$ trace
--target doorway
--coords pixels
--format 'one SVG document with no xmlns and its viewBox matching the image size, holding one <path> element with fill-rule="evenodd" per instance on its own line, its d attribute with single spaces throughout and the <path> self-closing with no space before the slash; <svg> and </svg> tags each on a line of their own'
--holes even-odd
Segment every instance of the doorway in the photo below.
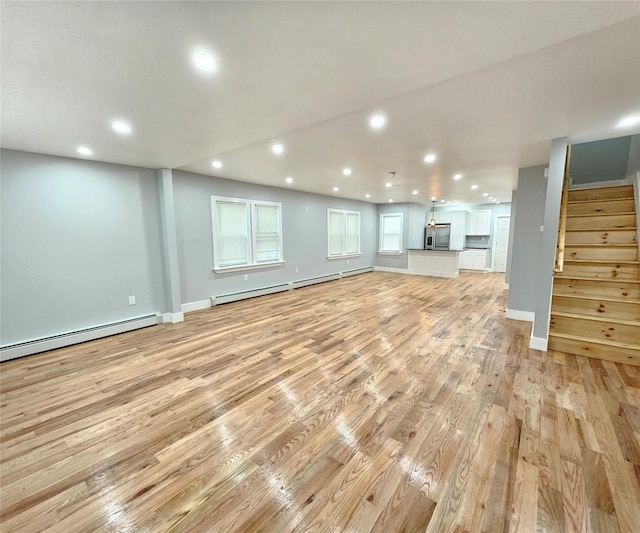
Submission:
<svg viewBox="0 0 640 533">
<path fill-rule="evenodd" d="M 494 258 L 494 272 L 506 273 L 509 240 L 510 216 L 499 216 L 496 218 L 495 239 L 494 247 L 495 253 L 493 254 Z"/>
</svg>

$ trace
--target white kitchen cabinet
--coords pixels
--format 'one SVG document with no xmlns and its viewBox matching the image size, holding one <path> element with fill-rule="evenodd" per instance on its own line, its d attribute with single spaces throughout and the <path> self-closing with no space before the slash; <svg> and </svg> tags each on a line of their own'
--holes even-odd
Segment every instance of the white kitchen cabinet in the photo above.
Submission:
<svg viewBox="0 0 640 533">
<path fill-rule="evenodd" d="M 473 269 L 473 262 L 472 251 L 468 250 L 464 251 L 460 254 L 460 261 L 459 268 L 469 270 Z"/>
<path fill-rule="evenodd" d="M 462 269 L 484 271 L 486 270 L 487 258 L 487 250 L 466 250 L 460 254 L 460 268 Z"/>
<path fill-rule="evenodd" d="M 452 250 L 463 250 L 465 237 L 464 235 L 451 235 L 450 238 L 450 242 L 449 249 Z"/>
<path fill-rule="evenodd" d="M 472 211 L 468 212 L 466 228 L 466 235 L 490 235 L 491 210 L 479 210 L 477 211 Z"/>
</svg>

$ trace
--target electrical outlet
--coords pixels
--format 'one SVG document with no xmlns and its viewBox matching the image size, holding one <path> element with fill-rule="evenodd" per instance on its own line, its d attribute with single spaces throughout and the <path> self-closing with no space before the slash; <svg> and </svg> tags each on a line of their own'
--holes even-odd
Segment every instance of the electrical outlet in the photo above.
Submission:
<svg viewBox="0 0 640 533">
<path fill-rule="evenodd" d="M 350 263 L 350 260 L 347 260 L 347 265 L 351 264 Z"/>
<path fill-rule="evenodd" d="M 136 304 L 136 300 L 135 295 L 130 295 L 128 298 L 129 305 L 131 306 Z"/>
<path fill-rule="evenodd" d="M 295 273 L 299 273 L 299 268 L 297 267 L 296 266 Z"/>
<path fill-rule="evenodd" d="M 243 277 L 243 279 L 246 283 L 248 280 L 248 276 L 246 273 Z"/>
</svg>

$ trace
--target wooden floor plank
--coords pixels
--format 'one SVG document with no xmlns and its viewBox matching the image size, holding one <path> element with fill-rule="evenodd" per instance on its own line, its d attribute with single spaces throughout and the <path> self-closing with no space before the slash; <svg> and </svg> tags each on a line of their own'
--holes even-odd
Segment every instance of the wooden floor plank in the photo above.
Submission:
<svg viewBox="0 0 640 533">
<path fill-rule="evenodd" d="M 376 272 L 186 314 L 184 323 L 160 325 L 0 364 L 0 531 L 123 532 L 260 531 L 278 533 L 293 531 L 484 531 L 599 531 L 631 533 L 640 521 L 640 370 L 623 364 L 596 361 L 560 352 L 541 352 L 528 348 L 531 324 L 505 319 L 504 275 L 462 273 L 458 279 L 439 279 Z"/>
</svg>

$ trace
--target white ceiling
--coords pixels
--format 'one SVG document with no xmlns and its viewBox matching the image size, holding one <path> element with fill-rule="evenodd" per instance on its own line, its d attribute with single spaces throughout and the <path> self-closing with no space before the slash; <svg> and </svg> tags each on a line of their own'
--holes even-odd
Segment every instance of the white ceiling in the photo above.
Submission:
<svg viewBox="0 0 640 533">
<path fill-rule="evenodd" d="M 614 127 L 623 116 L 640 112 L 640 2 L 388 2 L 2 2 L 1 81 L 2 147 L 72 157 L 80 144 L 93 148 L 91 159 L 154 168 L 171 168 L 330 195 L 378 202 L 429 201 L 432 195 L 456 203 L 481 203 L 483 192 L 507 202 L 516 186 L 518 167 L 548 163 L 550 139 L 567 135 L 573 143 L 640 132 L 640 127 L 624 131 Z M 206 76 L 193 68 L 189 56 L 196 45 L 210 49 L 220 63 L 217 72 Z M 109 122 L 120 117 L 132 123 L 133 133 L 127 137 L 114 133 Z M 374 111 L 386 114 L 387 127 L 374 133 L 367 125 Z M 278 157 L 269 150 L 272 142 L 282 142 L 286 152 Z M 427 166 L 422 159 L 430 150 L 438 154 L 437 162 Z M 212 169 L 212 159 L 223 161 L 223 169 Z M 344 166 L 354 169 L 349 177 L 341 175 Z M 455 172 L 464 177 L 453 182 Z"/>
</svg>

